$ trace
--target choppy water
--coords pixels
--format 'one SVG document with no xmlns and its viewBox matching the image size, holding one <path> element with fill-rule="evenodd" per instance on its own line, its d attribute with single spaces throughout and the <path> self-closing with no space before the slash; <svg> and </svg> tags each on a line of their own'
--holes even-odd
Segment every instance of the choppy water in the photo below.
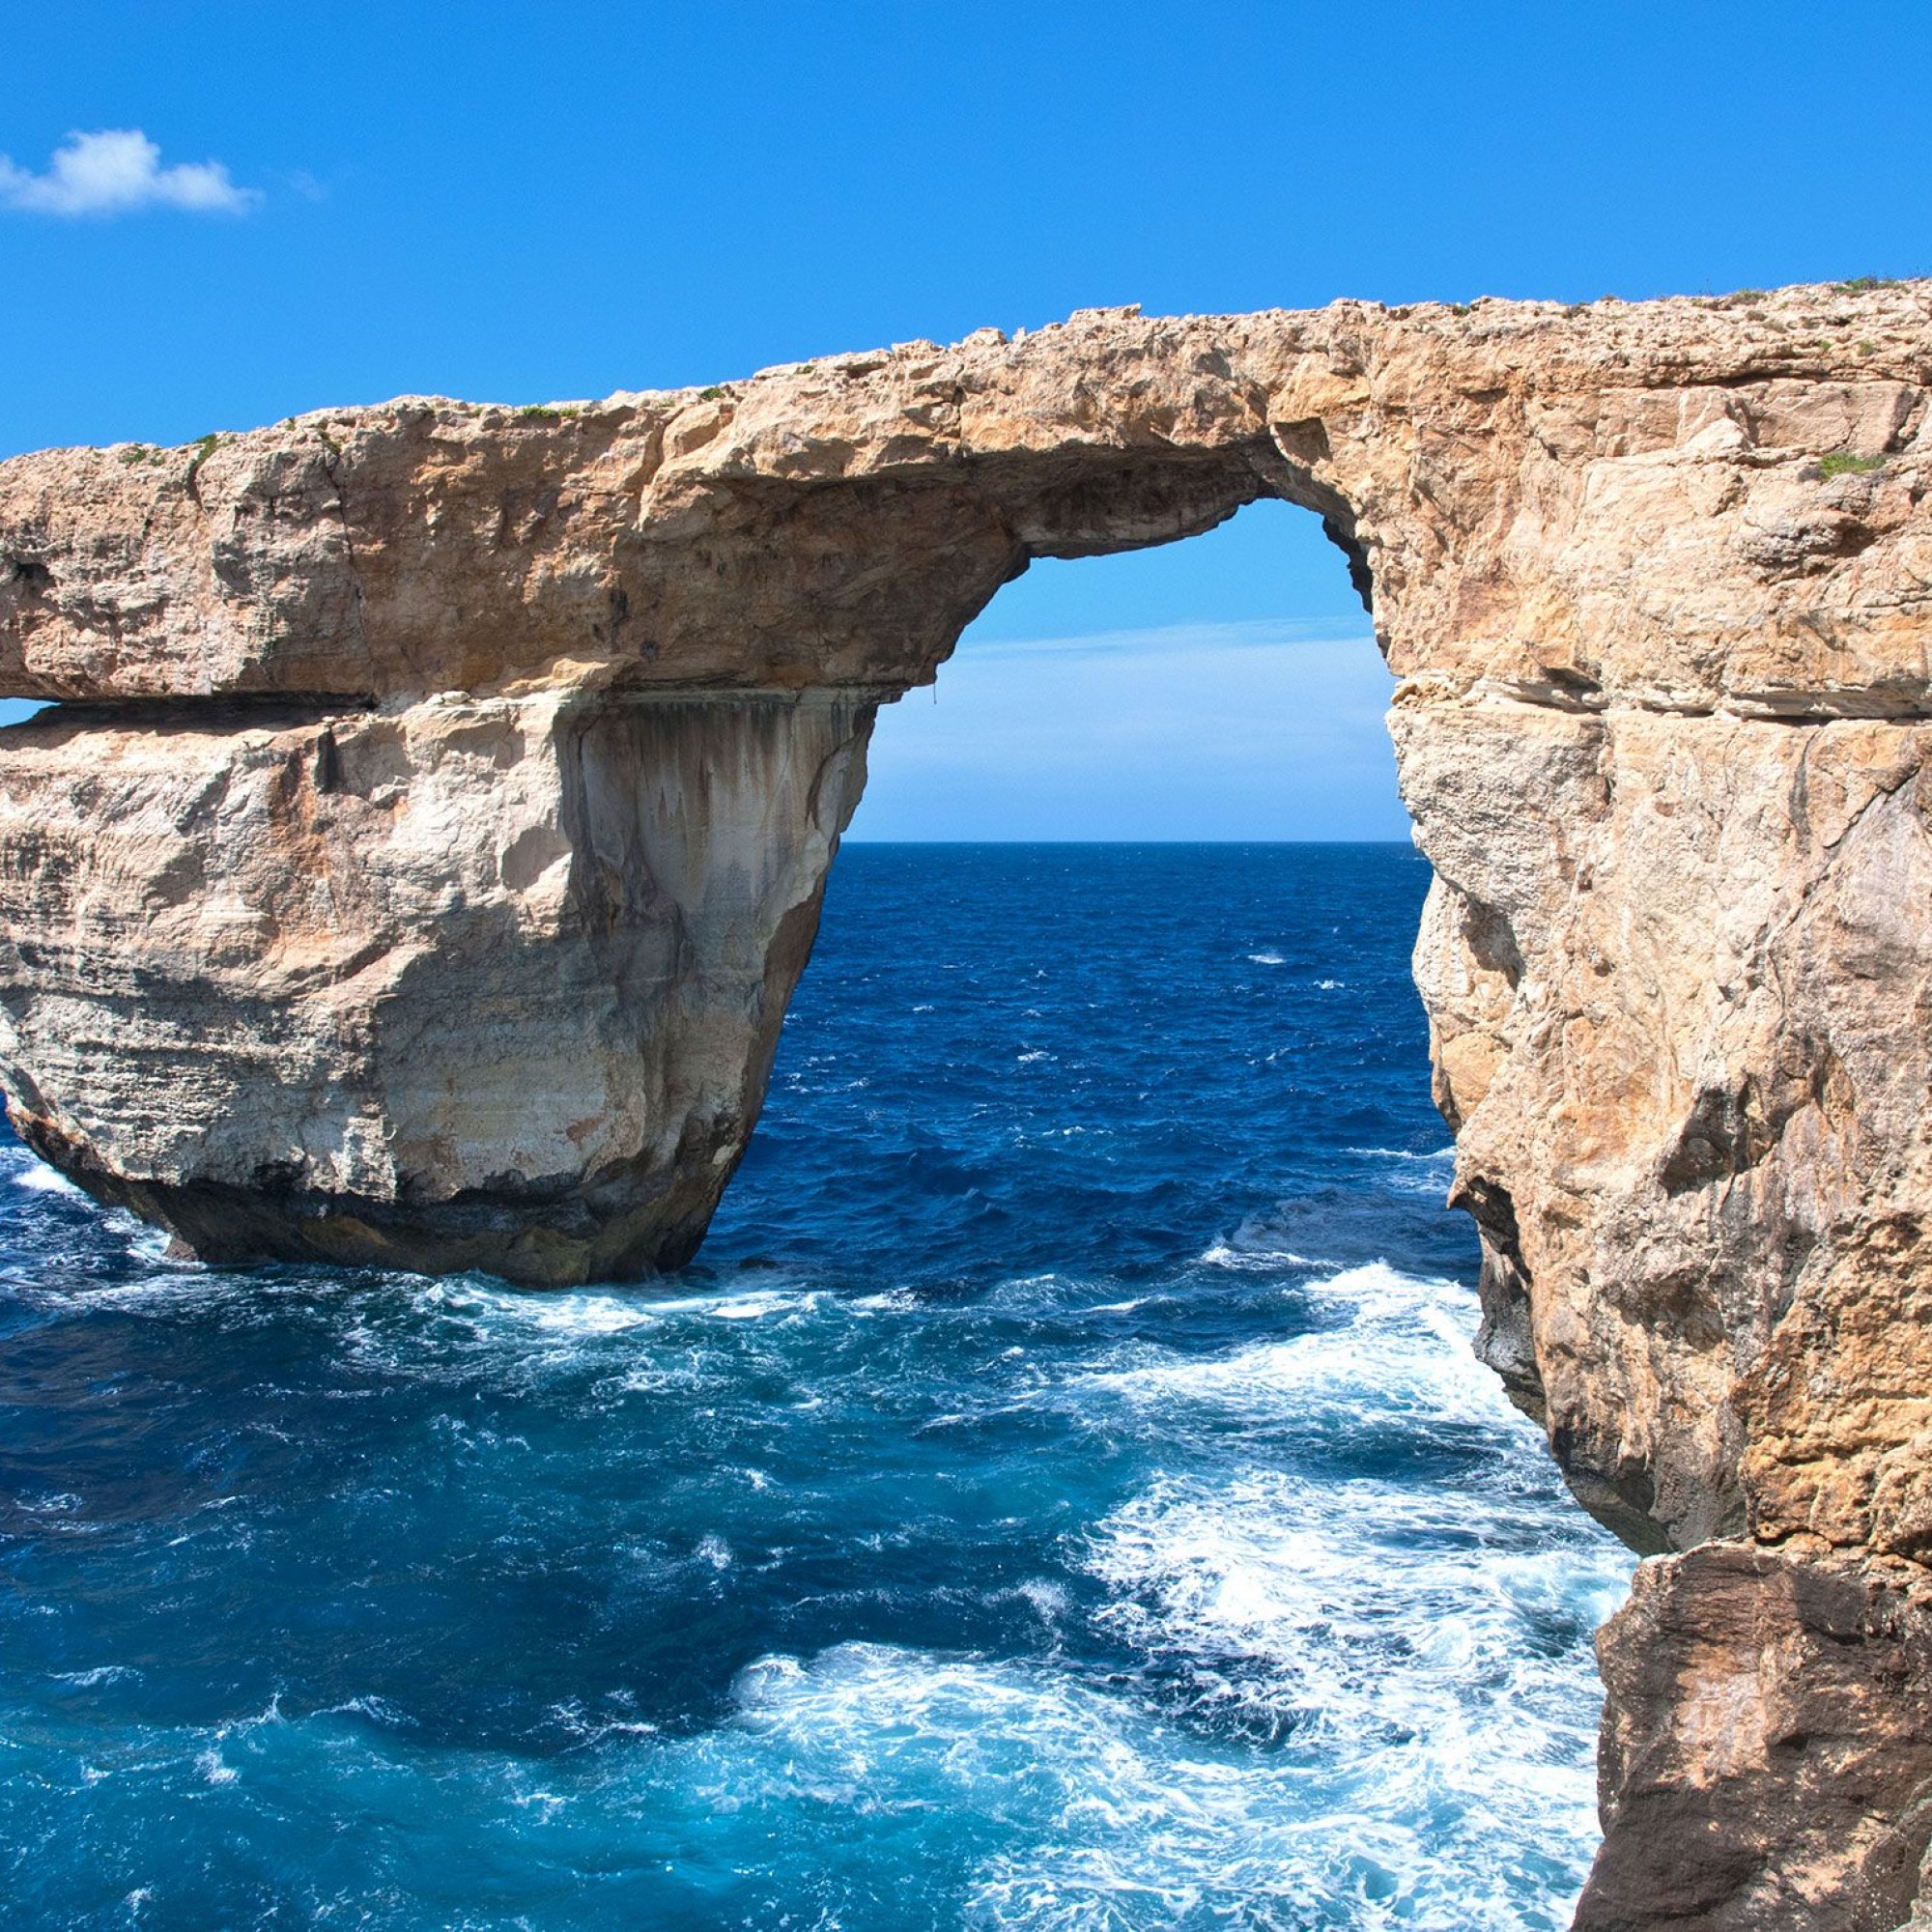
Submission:
<svg viewBox="0 0 1932 1932">
<path fill-rule="evenodd" d="M 701 1928 L 1560 1928 L 1593 1850 L 1594 1627 L 1621 1593 L 1631 1561 L 1570 1505 L 1537 1437 L 1471 1357 L 1473 1238 L 1439 1204 L 1448 1172 L 1406 957 L 1427 872 L 1401 847 L 852 848 L 843 855 L 758 1140 L 699 1265 L 665 1288 L 531 1296 L 475 1280 L 210 1270 L 165 1261 L 156 1236 L 96 1210 L 13 1145 L 0 1150 L 0 1876 L 8 1926 Z"/>
</svg>

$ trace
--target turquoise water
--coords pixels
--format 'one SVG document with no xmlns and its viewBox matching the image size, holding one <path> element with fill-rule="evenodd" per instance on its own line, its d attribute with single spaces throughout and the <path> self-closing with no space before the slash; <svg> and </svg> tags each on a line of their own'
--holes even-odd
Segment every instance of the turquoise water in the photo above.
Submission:
<svg viewBox="0 0 1932 1932">
<path fill-rule="evenodd" d="M 8 1926 L 873 1928 L 1557 1928 L 1593 1850 L 1594 1627 L 1619 1598 L 1632 1562 L 1569 1503 L 1539 1438 L 1472 1358 L 1474 1238 L 1439 1203 L 1450 1172 L 1406 962 L 1427 869 L 1406 847 L 858 847 L 842 854 L 757 1139 L 697 1267 L 657 1287 L 525 1295 L 483 1279 L 215 1270 L 167 1260 L 156 1236 L 87 1203 L 14 1145 L 0 1148 L 0 1875 Z"/>
</svg>

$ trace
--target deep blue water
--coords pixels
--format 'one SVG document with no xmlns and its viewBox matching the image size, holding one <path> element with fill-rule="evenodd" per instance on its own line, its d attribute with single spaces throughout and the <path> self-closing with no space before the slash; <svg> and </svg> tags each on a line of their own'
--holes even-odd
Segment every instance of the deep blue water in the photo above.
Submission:
<svg viewBox="0 0 1932 1932">
<path fill-rule="evenodd" d="M 1562 1927 L 1593 1849 L 1594 1631 L 1631 1565 L 1568 1501 L 1539 1440 L 1472 1358 L 1474 1238 L 1440 1204 L 1449 1170 L 1407 960 L 1427 867 L 1405 847 L 853 847 L 842 854 L 757 1138 L 698 1265 L 657 1288 L 526 1295 L 485 1280 L 210 1269 L 167 1260 L 156 1235 L 92 1207 L 12 1144 L 0 1149 L 0 1880 L 7 1926 L 989 1929 Z"/>
</svg>

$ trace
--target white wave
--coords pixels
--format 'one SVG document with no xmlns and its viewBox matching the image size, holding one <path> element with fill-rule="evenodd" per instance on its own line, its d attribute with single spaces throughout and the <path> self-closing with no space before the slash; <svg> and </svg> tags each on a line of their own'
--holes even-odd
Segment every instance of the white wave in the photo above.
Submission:
<svg viewBox="0 0 1932 1932">
<path fill-rule="evenodd" d="M 616 1296 L 580 1293 L 549 1294 L 531 1302 L 526 1319 L 542 1333 L 567 1338 L 588 1338 L 606 1336 L 655 1323 L 664 1318 L 648 1304 Z"/>
<path fill-rule="evenodd" d="M 1521 1427 L 1495 1378 L 1468 1350 L 1475 1324 L 1474 1296 L 1454 1282 L 1417 1280 L 1377 1262 L 1303 1287 L 1300 1293 L 1332 1318 L 1328 1325 L 1276 1341 L 1251 1344 L 1230 1353 L 1207 1357 L 1141 1348 L 1118 1365 L 1087 1372 L 1076 1386 L 1167 1411 L 1208 1408 L 1312 1430 L 1346 1429 L 1378 1416 L 1515 1430 Z"/>
<path fill-rule="evenodd" d="M 396 1276 L 343 1284 L 347 1304 L 340 1317 L 341 1347 L 348 1356 L 382 1372 L 432 1383 L 464 1382 L 481 1374 L 497 1386 L 532 1388 L 591 1371 L 599 1392 L 611 1398 L 689 1390 L 734 1374 L 732 1345 L 724 1340 L 730 1327 L 809 1317 L 825 1298 L 819 1291 L 764 1286 L 672 1296 L 639 1289 L 522 1292 L 478 1277 Z"/>
<path fill-rule="evenodd" d="M 323 1707 L 322 1716 L 355 1716 L 392 1729 L 412 1728 L 416 1720 L 409 1714 L 387 1700 L 374 1693 L 362 1693 L 335 1705 Z"/>
<path fill-rule="evenodd" d="M 1070 1596 L 1062 1583 L 1050 1578 L 1033 1578 L 1016 1586 L 1016 1594 L 1027 1602 L 1043 1621 L 1054 1623 L 1065 1617 L 1071 1607 Z"/>
<path fill-rule="evenodd" d="M 1632 1559 L 1578 1517 L 1550 1481 L 1544 1448 L 1468 1349 L 1477 1312 L 1469 1290 L 1373 1263 L 1299 1288 L 1322 1326 L 1208 1357 L 1139 1348 L 1080 1380 L 1082 1406 L 1109 1397 L 1142 1412 L 1179 1463 L 1110 1514 L 1086 1543 L 1084 1566 L 1110 1593 L 1095 1621 L 1148 1657 L 1178 1719 L 1275 1740 L 1277 1778 L 1295 1791 L 1298 1822 L 1279 1850 L 1281 1918 L 1236 1922 L 1436 1927 L 1562 1925 L 1594 1833 L 1592 1760 L 1599 1693 L 1583 1634 L 1610 1612 L 1626 1586 Z M 1185 1464 L 1201 1442 L 1225 1445 L 1230 1415 L 1275 1441 L 1286 1428 L 1334 1440 L 1375 1425 L 1424 1440 L 1446 1425 L 1487 1455 L 1462 1486 Z M 1008 1923 L 1099 1926 L 1057 1882 L 1017 1868 L 1002 1894 Z M 1545 1878 L 1516 1886 L 1506 1874 L 1539 1869 Z M 1184 1909 L 1212 1923 L 1203 1897 Z M 1237 1870 L 1251 1847 L 1230 1848 Z"/>
<path fill-rule="evenodd" d="M 1382 1185 L 1396 1192 L 1416 1196 L 1439 1205 L 1454 1179 L 1455 1149 L 1451 1148 L 1423 1151 L 1382 1148 L 1352 1148 L 1345 1151 L 1358 1158 L 1375 1162 L 1380 1170 L 1378 1178 Z"/>
<path fill-rule="evenodd" d="M 1492 1800 L 1457 1788 L 1442 1764 L 1420 1809 L 1413 1779 L 1328 1774 L 1317 1764 L 1219 1749 L 1137 1704 L 1048 1667 L 855 1642 L 810 1658 L 766 1657 L 740 1674 L 735 1725 L 681 1747 L 680 1784 L 726 1810 L 774 1807 L 872 1834 L 941 1815 L 952 1839 L 974 1854 L 956 1922 L 967 1928 L 1056 1928 L 1056 1932 L 1148 1932 L 1183 1925 L 1299 1929 L 1321 1924 L 1413 1926 L 1428 1932 L 1557 1932 L 1582 1875 L 1580 1860 L 1555 1864 L 1553 1889 L 1513 1877 L 1553 1825 L 1579 1846 L 1589 1833 L 1570 1813 L 1589 1801 L 1589 1771 L 1566 1761 L 1552 1783 L 1519 1778 Z"/>
<path fill-rule="evenodd" d="M 418 1851 L 448 1869 L 494 1858 L 507 1818 L 544 1854 L 543 1881 L 617 1847 L 639 1869 L 684 1862 L 694 1844 L 727 1851 L 745 1891 L 732 1922 L 776 1923 L 801 1896 L 811 1900 L 814 1924 L 870 1921 L 882 1859 L 897 1884 L 937 1883 L 907 1917 L 975 1932 L 1160 1932 L 1215 1926 L 1295 1932 L 1321 1926 L 1454 1932 L 1559 1932 L 1581 1876 L 1589 1830 L 1572 1815 L 1588 1777 L 1565 1756 L 1542 1783 L 1512 1767 L 1522 1734 L 1501 1721 L 1460 1761 L 1440 1742 L 1378 1735 L 1349 1752 L 1231 1748 L 1109 1680 L 1087 1681 L 1062 1660 L 1011 1661 L 853 1642 L 808 1657 L 765 1656 L 739 1675 L 728 1719 L 699 1733 L 657 1731 L 623 1696 L 557 1703 L 549 1714 L 572 1747 L 547 1760 L 397 1736 L 366 1698 L 287 1721 L 277 1713 L 113 1747 L 108 1763 L 220 1807 L 226 1819 L 284 1816 L 292 1805 L 350 1816 L 378 1790 L 386 1809 L 419 1820 Z M 1073 1614 L 1048 1582 L 1037 1605 L 1047 1616 Z M 1493 1793 L 1483 1781 L 1500 1764 L 1508 1776 Z"/>
<path fill-rule="evenodd" d="M 679 1392 L 688 1394 L 704 1383 L 708 1378 L 704 1370 L 687 1360 L 674 1362 L 648 1360 L 635 1364 L 611 1380 L 598 1385 L 606 1393 L 664 1395 Z"/>
<path fill-rule="evenodd" d="M 1482 1506 L 1441 1488 L 1373 1479 L 1317 1482 L 1280 1471 L 1252 1470 L 1221 1479 L 1163 1477 L 1107 1518 L 1092 1540 L 1087 1568 L 1119 1594 L 1102 1617 L 1149 1647 L 1210 1658 L 1244 1657 L 1272 1666 L 1268 1694 L 1319 1714 L 1342 1742 L 1365 1737 L 1378 1719 L 1410 1730 L 1509 1693 L 1517 1716 L 1532 1715 L 1515 1693 L 1543 1667 L 1524 1643 L 1527 1625 L 1557 1607 L 1596 1623 L 1615 1606 L 1632 1560 L 1569 1517 L 1560 1501 L 1488 1496 Z M 1560 1676 L 1582 1668 L 1573 1656 L 1546 1666 Z M 1496 1747 L 1514 1755 L 1518 1742 L 1501 1737 Z"/>
<path fill-rule="evenodd" d="M 773 1316 L 792 1317 L 812 1312 L 820 1300 L 815 1293 L 788 1293 L 771 1292 L 747 1293 L 718 1297 L 706 1312 L 714 1319 L 738 1321 L 759 1320 Z"/>
<path fill-rule="evenodd" d="M 659 1734 L 660 1728 L 656 1723 L 643 1719 L 611 1717 L 587 1712 L 580 1700 L 573 1699 L 551 1706 L 550 1716 L 570 1735 L 583 1744 L 597 1744 L 611 1738 L 628 1739 L 650 1738 Z"/>
<path fill-rule="evenodd" d="M 14 1185 L 26 1191 L 64 1196 L 83 1201 L 88 1199 L 84 1191 L 49 1165 L 27 1154 L 23 1163 L 10 1178 Z"/>
<path fill-rule="evenodd" d="M 1439 1318 L 1446 1316 L 1473 1339 L 1478 1316 L 1478 1302 L 1473 1289 L 1446 1278 L 1408 1275 L 1381 1260 L 1343 1269 L 1302 1285 L 1298 1292 L 1307 1300 L 1364 1328 L 1428 1328 L 1432 1336 L 1440 1334 Z"/>
<path fill-rule="evenodd" d="M 726 1291 L 671 1296 L 639 1291 L 558 1291 L 527 1292 L 463 1285 L 428 1283 L 419 1297 L 424 1306 L 479 1321 L 485 1338 L 526 1340 L 531 1336 L 564 1345 L 592 1342 L 637 1330 L 654 1330 L 684 1320 L 744 1321 L 811 1311 L 820 1298 L 816 1291 L 781 1289 Z"/>
<path fill-rule="evenodd" d="M 1424 1862 L 1443 1891 L 1405 1922 L 1463 1926 L 1499 1922 L 1483 1911 L 1456 1917 L 1454 1890 L 1512 1861 L 1504 1847 L 1585 1846 L 1593 1836 L 1596 1682 L 1581 1643 L 1548 1641 L 1552 1613 L 1576 1630 L 1607 1616 L 1626 1585 L 1631 1559 L 1564 1518 L 1560 1502 L 1489 1506 L 1486 1522 L 1465 1497 L 1390 1482 L 1314 1483 L 1280 1473 L 1253 1472 L 1222 1480 L 1165 1479 L 1110 1516 L 1093 1541 L 1088 1566 L 1116 1595 L 1098 1619 L 1152 1657 L 1177 1662 L 1194 1714 L 1289 1734 L 1291 1751 L 1328 1791 L 1326 1803 L 1420 1852 L 1424 1834 L 1435 1840 Z"/>
<path fill-rule="evenodd" d="M 1197 1265 L 1214 1266 L 1240 1271 L 1265 1271 L 1287 1266 L 1322 1266 L 1324 1263 L 1293 1250 L 1257 1245 L 1236 1246 L 1226 1242 L 1215 1242 L 1197 1258 Z"/>
<path fill-rule="evenodd" d="M 1244 955 L 1249 963 L 1270 967 L 1283 965 L 1285 961 L 1284 955 L 1270 951 L 1251 953 Z"/>
<path fill-rule="evenodd" d="M 264 1301 L 271 1292 L 245 1278 L 217 1274 L 201 1264 L 152 1255 L 156 1272 L 141 1279 L 100 1286 L 85 1282 L 72 1286 L 58 1280 L 46 1286 L 44 1303 L 70 1310 L 82 1301 L 87 1307 L 169 1314 L 211 1314 L 246 1308 L 251 1302 Z"/>
<path fill-rule="evenodd" d="M 84 1498 L 76 1492 L 44 1492 L 38 1495 L 22 1494 L 14 1496 L 14 1505 L 26 1514 L 56 1516 L 70 1514 L 82 1508 Z"/>
<path fill-rule="evenodd" d="M 892 1290 L 850 1298 L 844 1304 L 849 1311 L 867 1316 L 877 1314 L 904 1315 L 915 1312 L 919 1305 L 919 1297 L 909 1289 L 902 1286 Z"/>
</svg>

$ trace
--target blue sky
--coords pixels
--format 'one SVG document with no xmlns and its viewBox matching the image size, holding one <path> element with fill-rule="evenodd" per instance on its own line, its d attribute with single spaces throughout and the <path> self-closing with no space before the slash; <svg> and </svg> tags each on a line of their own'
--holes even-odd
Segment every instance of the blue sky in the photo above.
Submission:
<svg viewBox="0 0 1932 1932">
<path fill-rule="evenodd" d="M 1759 4 L 735 4 L 277 8 L 69 2 L 9 12 L 0 172 L 0 455 L 63 441 L 178 441 L 314 408 L 423 390 L 524 402 L 715 379 L 819 353 L 1042 322 L 1095 302 L 1192 311 L 1489 294 L 1579 299 L 1926 270 L 1932 258 L 1932 7 Z M 1336 559 L 1306 518 L 1258 505 L 1223 531 L 1145 557 L 1041 566 L 1003 593 L 939 683 L 883 720 L 864 836 L 1399 836 L 1378 712 L 1388 688 Z M 139 131 L 152 149 L 84 150 L 63 169 L 51 158 L 74 132 Z"/>
</svg>

